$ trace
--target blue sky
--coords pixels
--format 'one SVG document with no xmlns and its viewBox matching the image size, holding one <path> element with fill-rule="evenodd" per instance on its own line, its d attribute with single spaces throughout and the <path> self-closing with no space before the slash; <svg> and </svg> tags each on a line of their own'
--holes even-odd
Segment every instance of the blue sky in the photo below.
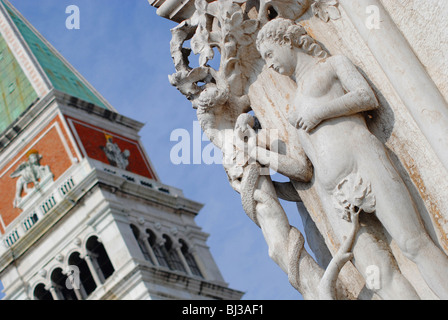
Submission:
<svg viewBox="0 0 448 320">
<path fill-rule="evenodd" d="M 168 81 L 168 77 L 174 70 L 169 50 L 170 30 L 176 24 L 156 15 L 156 9 L 150 6 L 147 0 L 9 0 L 41 33 L 121 114 L 146 123 L 140 133 L 143 144 L 159 176 L 163 182 L 183 190 L 186 197 L 205 204 L 195 222 L 211 235 L 207 242 L 225 280 L 231 288 L 246 292 L 244 299 L 285 300 L 301 299 L 300 294 L 290 286 L 287 276 L 268 256 L 268 249 L 260 230 L 244 213 L 239 195 L 230 187 L 223 166 L 202 164 L 174 165 L 170 160 L 170 150 L 177 143 L 170 140 L 171 131 L 181 128 L 192 132 L 196 115 L 190 104 Z M 80 29 L 69 30 L 64 26 L 68 16 L 65 12 L 68 5 L 77 5 L 80 10 Z M 300 217 L 294 204 L 283 202 L 291 223 L 300 228 Z M 203 148 L 210 142 L 201 142 Z"/>
</svg>

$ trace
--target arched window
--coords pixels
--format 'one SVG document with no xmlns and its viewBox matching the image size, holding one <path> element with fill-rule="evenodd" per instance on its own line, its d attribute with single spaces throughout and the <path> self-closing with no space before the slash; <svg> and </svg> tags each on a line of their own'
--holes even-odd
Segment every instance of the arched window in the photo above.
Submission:
<svg viewBox="0 0 448 320">
<path fill-rule="evenodd" d="M 48 290 L 45 289 L 45 285 L 43 284 L 38 284 L 35 288 L 33 294 L 35 300 L 54 300 L 51 294 Z"/>
<path fill-rule="evenodd" d="M 166 250 L 168 258 L 168 262 L 170 269 L 179 271 L 186 272 L 185 268 L 175 248 L 174 248 L 172 240 L 166 235 L 162 235 L 165 240 L 164 246 L 163 246 L 162 250 Z"/>
<path fill-rule="evenodd" d="M 50 279 L 51 277 L 52 284 L 56 292 L 56 293 L 61 300 L 78 300 L 78 299 L 75 292 L 71 287 L 66 284 L 68 284 L 68 280 L 67 276 L 62 273 L 62 269 L 60 268 L 56 268 L 52 273 Z"/>
<path fill-rule="evenodd" d="M 96 272 L 101 275 L 104 280 L 105 280 L 111 276 L 115 270 L 104 247 L 102 243 L 99 242 L 98 237 L 92 236 L 87 240 L 86 247 L 88 254 L 91 258 L 96 268 Z"/>
<path fill-rule="evenodd" d="M 77 267 L 77 270 L 73 269 L 72 272 L 74 272 L 73 277 L 79 277 L 79 282 L 80 286 L 79 289 L 81 292 L 83 297 L 87 297 L 89 295 L 95 290 L 97 286 L 88 265 L 85 260 L 80 257 L 80 253 L 76 252 L 71 254 L 68 260 L 69 265 Z"/>
<path fill-rule="evenodd" d="M 155 256 L 160 266 L 164 266 L 165 267 L 170 268 L 168 261 L 169 259 L 168 255 L 166 251 L 167 250 L 163 250 L 163 246 L 161 246 L 157 243 L 157 239 L 155 234 L 149 229 L 146 230 L 146 231 L 148 235 L 148 241 L 152 250 L 153 250 Z"/>
<path fill-rule="evenodd" d="M 192 253 L 190 251 L 188 246 L 184 240 L 180 239 L 179 242 L 181 245 L 181 251 L 186 261 L 189 268 L 192 273 L 193 274 L 200 277 L 204 277 L 203 276 Z"/>
<path fill-rule="evenodd" d="M 135 226 L 131 224 L 131 228 L 135 238 L 136 238 L 137 242 L 142 253 L 145 259 L 153 263 L 154 263 L 151 258 L 150 253 L 149 253 L 145 243 L 145 239 L 141 238 L 139 229 Z"/>
</svg>

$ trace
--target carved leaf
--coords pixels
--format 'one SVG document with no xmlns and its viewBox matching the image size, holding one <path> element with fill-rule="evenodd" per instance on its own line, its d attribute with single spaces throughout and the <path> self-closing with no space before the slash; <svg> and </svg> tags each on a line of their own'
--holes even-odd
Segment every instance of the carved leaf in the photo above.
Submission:
<svg viewBox="0 0 448 320">
<path fill-rule="evenodd" d="M 233 3 L 232 0 L 218 0 L 218 6 L 219 12 L 223 15 L 224 19 L 228 19 L 231 18 L 232 14 L 236 11 Z M 240 6 L 236 5 L 237 8 L 240 8 L 238 7 Z"/>
<path fill-rule="evenodd" d="M 256 20 L 247 20 L 245 21 L 244 21 L 241 27 L 243 31 L 244 34 L 252 34 L 257 30 L 259 22 Z"/>
<path fill-rule="evenodd" d="M 315 1 L 311 6 L 312 10 L 314 14 L 315 15 L 325 22 L 327 22 L 331 19 L 336 20 L 342 17 L 341 16 L 339 9 L 337 8 L 338 4 L 338 0 L 315 0 Z"/>
<path fill-rule="evenodd" d="M 330 6 L 327 8 L 327 12 L 330 19 L 335 20 L 336 20 L 341 18 L 341 14 L 338 8 L 334 6 Z"/>
<path fill-rule="evenodd" d="M 194 54 L 200 54 L 199 62 L 200 66 L 205 66 L 209 60 L 213 59 L 214 55 L 214 51 L 212 49 L 209 44 L 209 32 L 203 27 L 199 26 L 195 34 L 191 40 L 191 44 L 192 48 Z"/>
<path fill-rule="evenodd" d="M 207 7 L 208 5 L 207 1 L 203 0 L 196 0 L 195 2 L 195 6 L 197 11 L 199 14 L 203 14 L 207 11 Z"/>
<path fill-rule="evenodd" d="M 327 11 L 325 10 L 318 10 L 317 15 L 319 18 L 325 22 L 328 22 L 329 20 L 329 15 Z"/>
<path fill-rule="evenodd" d="M 201 55 L 200 54 L 199 62 L 200 66 L 206 66 L 208 62 L 214 58 L 214 52 L 212 48 L 208 46 L 203 50 L 203 51 Z"/>
<path fill-rule="evenodd" d="M 205 79 L 208 75 L 209 72 L 207 68 L 203 67 L 199 67 L 190 71 L 188 75 L 187 76 L 188 81 L 195 82 Z"/>
<path fill-rule="evenodd" d="M 241 11 L 238 11 L 233 14 L 231 18 L 231 23 L 232 29 L 240 27 L 243 21 L 243 15 Z"/>
<path fill-rule="evenodd" d="M 200 54 L 204 48 L 208 41 L 208 32 L 201 27 L 199 26 L 195 34 L 191 40 L 191 46 L 194 54 Z"/>
<path fill-rule="evenodd" d="M 194 25 L 198 25 L 204 27 L 206 26 L 207 22 L 206 14 L 208 10 L 208 5 L 207 1 L 203 0 L 196 0 L 195 2 L 195 6 L 196 10 L 191 19 L 191 23 Z"/>
<path fill-rule="evenodd" d="M 243 35 L 239 38 L 239 44 L 243 45 L 244 46 L 251 44 L 253 41 L 252 37 L 248 35 L 245 34 Z"/>
<path fill-rule="evenodd" d="M 344 220 L 351 221 L 351 211 L 357 208 L 367 213 L 375 211 L 376 200 L 374 195 L 372 192 L 370 183 L 365 182 L 361 177 L 355 174 L 351 174 L 340 182 L 333 193 L 333 198 L 335 207 L 339 212 Z"/>
</svg>

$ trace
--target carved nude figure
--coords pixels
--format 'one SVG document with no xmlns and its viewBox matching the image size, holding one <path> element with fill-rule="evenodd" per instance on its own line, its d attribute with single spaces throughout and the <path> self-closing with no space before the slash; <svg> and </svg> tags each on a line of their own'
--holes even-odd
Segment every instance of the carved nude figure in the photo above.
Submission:
<svg viewBox="0 0 448 320">
<path fill-rule="evenodd" d="M 291 125 L 299 130 L 299 138 L 307 156 L 313 165 L 315 182 L 323 198 L 321 202 L 334 206 L 328 210 L 337 214 L 336 208 L 333 204 L 338 195 L 347 183 L 358 179 L 365 187 L 364 195 L 369 198 L 368 203 L 362 208 L 364 214 L 372 211 L 405 255 L 416 264 L 429 287 L 442 299 L 448 299 L 448 258 L 432 241 L 426 231 L 407 188 L 389 159 L 383 145 L 368 129 L 362 112 L 374 109 L 379 106 L 373 91 L 367 82 L 348 58 L 341 56 L 327 57 L 325 53 L 312 38 L 307 35 L 303 27 L 289 20 L 278 18 L 267 23 L 258 34 L 257 46 L 268 67 L 283 75 L 290 77 L 297 85 L 297 91 L 290 110 L 285 115 Z M 354 263 L 363 270 L 362 261 L 365 257 L 365 250 L 374 250 L 369 254 L 370 262 L 379 265 L 384 280 L 382 291 L 383 297 L 392 297 L 397 289 L 403 298 L 419 298 L 412 287 L 402 275 L 388 256 L 375 247 L 375 241 L 358 237 L 354 244 Z M 350 216 L 345 216 L 340 225 L 350 224 Z"/>
<path fill-rule="evenodd" d="M 221 101 L 220 99 L 210 100 L 207 96 L 216 94 L 213 84 L 204 91 L 194 104 L 197 108 L 197 115 L 204 131 L 209 134 L 210 139 L 219 145 L 223 152 L 225 168 L 231 185 L 241 196 L 243 208 L 252 221 L 260 227 L 268 245 L 270 257 L 275 261 L 288 276 L 290 283 L 305 297 L 309 299 L 335 299 L 338 295 L 336 280 L 340 269 L 338 265 L 343 266 L 349 258 L 342 249 L 340 257 L 334 258 L 335 266 L 324 273 L 304 247 L 305 240 L 299 230 L 290 225 L 289 221 L 277 197 L 279 191 L 271 179 L 270 175 L 262 174 L 262 167 L 258 161 L 250 162 L 249 149 L 254 147 L 257 134 L 254 130 L 254 119 L 250 114 L 244 113 L 237 118 L 234 129 L 216 129 L 220 126 L 222 111 L 225 105 L 213 103 Z M 279 163 L 279 171 L 292 165 L 298 167 L 303 164 L 280 154 L 270 156 L 278 157 L 272 162 Z M 296 172 L 293 168 L 282 173 L 292 175 L 301 180 L 309 179 L 309 170 L 303 170 Z M 300 201 L 300 197 L 295 192 L 295 198 L 290 201 Z M 293 187 L 288 193 L 294 197 L 294 191 Z M 347 245 L 351 246 L 352 240 L 348 240 Z"/>
</svg>

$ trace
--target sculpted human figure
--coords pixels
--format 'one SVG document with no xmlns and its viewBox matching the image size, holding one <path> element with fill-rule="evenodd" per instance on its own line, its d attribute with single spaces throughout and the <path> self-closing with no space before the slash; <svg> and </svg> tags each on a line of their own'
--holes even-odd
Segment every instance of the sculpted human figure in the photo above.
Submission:
<svg viewBox="0 0 448 320">
<path fill-rule="evenodd" d="M 292 106 L 285 115 L 291 125 L 297 128 L 301 145 L 313 165 L 315 184 L 327 208 L 326 212 L 333 212 L 337 216 L 338 208 L 345 203 L 341 198 L 342 191 L 352 184 L 355 189 L 362 185 L 361 199 L 354 194 L 347 194 L 358 202 L 363 215 L 374 214 L 401 249 L 404 255 L 416 264 L 429 287 L 442 299 L 448 299 L 448 258 L 431 240 L 426 231 L 407 188 L 389 159 L 383 145 L 368 129 L 362 112 L 375 109 L 379 106 L 373 91 L 367 82 L 348 58 L 344 56 L 326 57 L 325 53 L 313 39 L 307 35 L 303 27 L 285 19 L 279 18 L 267 23 L 258 34 L 257 47 L 268 67 L 283 75 L 288 76 L 297 83 L 297 89 Z M 401 274 L 393 260 L 376 242 L 372 237 L 364 234 L 357 237 L 353 246 L 354 262 L 360 272 L 364 272 L 367 263 L 376 264 L 381 272 L 381 295 L 385 297 L 418 298 L 413 288 Z M 350 214 L 345 214 L 337 225 L 345 232 L 350 224 Z"/>
<path fill-rule="evenodd" d="M 269 144 L 268 134 L 256 134 L 253 128 L 255 119 L 250 114 L 242 113 L 235 120 L 227 118 L 225 112 L 228 107 L 225 87 L 218 81 L 217 85 L 209 84 L 193 101 L 193 105 L 197 110 L 197 117 L 204 131 L 212 142 L 222 150 L 224 159 L 223 164 L 228 176 L 230 184 L 241 196 L 243 207 L 248 216 L 260 227 L 268 245 L 270 257 L 276 262 L 287 275 L 291 284 L 306 297 L 313 299 L 330 296 L 332 298 L 337 296 L 337 290 L 332 280 L 337 278 L 337 274 L 331 273 L 321 281 L 324 272 L 304 248 L 304 239 L 301 233 L 290 224 L 277 196 L 279 191 L 268 174 L 262 174 L 262 165 L 255 160 L 250 162 L 249 151 L 253 146 L 257 137 L 260 143 Z M 292 176 L 301 181 L 310 179 L 312 174 L 311 166 L 304 166 L 307 162 L 300 162 L 281 154 L 269 155 L 263 154 L 263 160 L 269 161 L 271 165 L 284 174 Z M 292 187 L 281 192 L 296 198 L 291 201 L 300 201 L 298 195 Z M 260 137 L 265 137 L 262 143 Z M 318 288 L 320 283 L 322 288 Z"/>
</svg>

